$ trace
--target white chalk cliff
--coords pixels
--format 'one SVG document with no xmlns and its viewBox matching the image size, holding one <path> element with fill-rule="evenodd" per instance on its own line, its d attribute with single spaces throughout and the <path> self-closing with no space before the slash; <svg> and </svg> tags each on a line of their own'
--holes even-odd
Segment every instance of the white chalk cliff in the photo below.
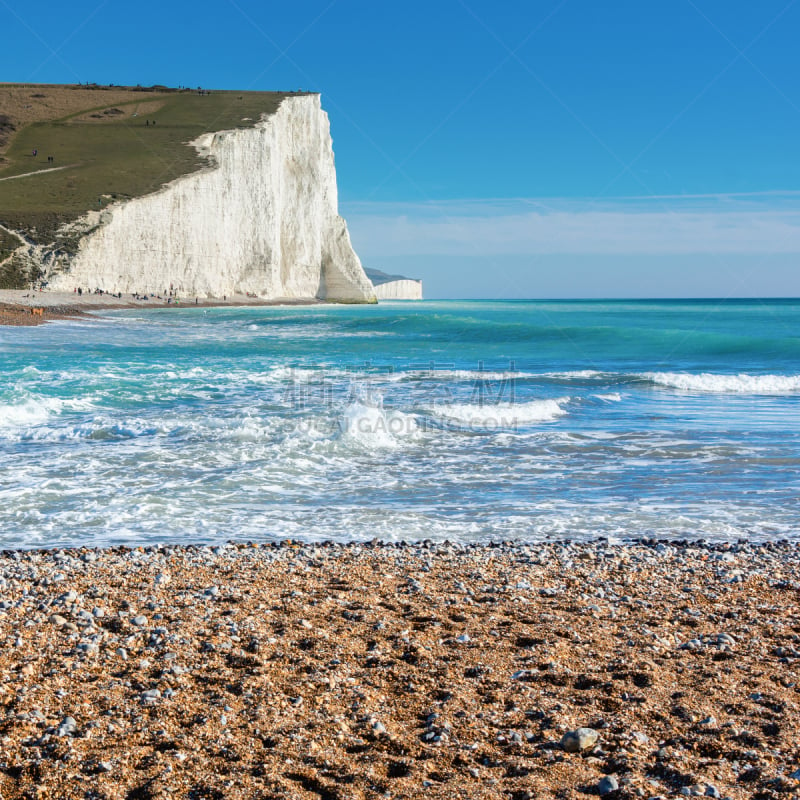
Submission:
<svg viewBox="0 0 800 800">
<path fill-rule="evenodd" d="M 422 281 L 417 279 L 408 278 L 401 275 L 392 275 L 373 268 L 366 268 L 365 273 L 372 283 L 378 300 L 423 300 Z"/>
<path fill-rule="evenodd" d="M 422 287 L 422 282 L 414 279 L 399 279 L 375 284 L 374 283 L 375 293 L 378 300 L 423 300 Z"/>
<path fill-rule="evenodd" d="M 375 302 L 375 293 L 352 246 L 344 219 L 338 215 L 337 186 L 328 117 L 321 107 L 319 94 L 285 97 L 275 113 L 265 117 L 253 127 L 206 134 L 192 143 L 208 160 L 209 166 L 171 182 L 153 194 L 114 204 L 102 212 L 87 215 L 83 223 L 87 231 L 66 270 L 49 274 L 49 288 L 72 291 L 76 287 L 126 293 L 162 293 L 172 285 L 182 297 L 218 297 L 248 292 L 269 299 L 310 298 L 346 302 Z"/>
</svg>

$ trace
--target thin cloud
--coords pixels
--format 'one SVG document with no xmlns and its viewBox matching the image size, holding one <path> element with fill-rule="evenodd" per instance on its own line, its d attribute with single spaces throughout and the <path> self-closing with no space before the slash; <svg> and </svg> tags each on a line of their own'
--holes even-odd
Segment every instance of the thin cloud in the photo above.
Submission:
<svg viewBox="0 0 800 800">
<path fill-rule="evenodd" d="M 653 255 L 706 254 L 748 254 L 755 255 L 800 253 L 800 195 L 796 191 L 690 195 L 654 198 L 624 197 L 601 201 L 554 199 L 476 200 L 415 204 L 353 203 L 343 205 L 356 246 L 367 257 L 386 255 L 471 255 L 632 254 Z"/>
</svg>

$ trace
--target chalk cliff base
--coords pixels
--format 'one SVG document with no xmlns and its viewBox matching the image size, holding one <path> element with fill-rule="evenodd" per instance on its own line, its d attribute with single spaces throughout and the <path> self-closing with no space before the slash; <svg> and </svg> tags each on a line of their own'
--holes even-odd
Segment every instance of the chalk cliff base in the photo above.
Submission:
<svg viewBox="0 0 800 800">
<path fill-rule="evenodd" d="M 209 167 L 175 180 L 156 193 L 111 206 L 103 212 L 89 214 L 80 223 L 86 230 L 75 256 L 66 264 L 50 265 L 47 275 L 51 289 L 71 291 L 78 287 L 125 293 L 162 293 L 172 286 L 182 296 L 216 297 L 249 293 L 267 299 L 313 298 L 343 302 L 375 302 L 375 293 L 351 244 L 345 221 L 339 216 L 335 169 L 328 117 L 321 108 L 319 95 L 285 97 L 277 111 L 251 128 L 206 134 L 193 143 L 209 162 Z"/>
</svg>

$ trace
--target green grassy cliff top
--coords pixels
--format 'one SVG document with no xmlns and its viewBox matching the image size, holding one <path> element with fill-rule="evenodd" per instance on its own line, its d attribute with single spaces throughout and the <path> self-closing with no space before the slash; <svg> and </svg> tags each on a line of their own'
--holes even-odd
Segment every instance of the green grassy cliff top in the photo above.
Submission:
<svg viewBox="0 0 800 800">
<path fill-rule="evenodd" d="M 294 93 L 170 89 L 166 87 L 62 86 L 27 84 L 0 84 L 0 226 L 23 232 L 28 239 L 41 244 L 54 244 L 57 227 L 114 201 L 149 194 L 175 178 L 203 167 L 203 161 L 188 143 L 206 132 L 253 126 L 263 114 L 274 113 L 283 98 Z"/>
</svg>

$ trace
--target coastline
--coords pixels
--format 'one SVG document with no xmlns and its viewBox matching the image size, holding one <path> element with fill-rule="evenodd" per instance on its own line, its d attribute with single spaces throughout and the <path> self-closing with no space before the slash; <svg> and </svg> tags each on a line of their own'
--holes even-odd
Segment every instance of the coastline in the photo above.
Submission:
<svg viewBox="0 0 800 800">
<path fill-rule="evenodd" d="M 800 549 L 796 544 L 713 544 L 679 542 L 487 544 L 413 543 L 323 544 L 279 543 L 3 552 L 0 615 L 2 693 L 0 791 L 5 798 L 59 797 L 379 798 L 537 798 L 710 796 L 735 798 L 794 796 L 800 789 L 797 755 Z M 565 750 L 563 734 L 588 726 L 598 737 L 578 753 Z"/>
<path fill-rule="evenodd" d="M 27 290 L 0 290 L 0 326 L 35 326 L 51 321 L 83 317 L 104 311 L 125 309 L 194 308 L 280 306 L 300 306 L 324 304 L 326 302 L 315 298 L 290 298 L 267 300 L 241 295 L 234 295 L 228 298 L 201 298 L 181 299 L 177 302 L 168 303 L 166 299 L 153 298 L 148 300 L 138 300 L 126 294 L 121 299 L 109 294 L 86 294 L 81 296 L 70 292 L 55 292 Z M 34 308 L 41 308 L 44 313 L 35 316 L 30 312 Z"/>
</svg>

